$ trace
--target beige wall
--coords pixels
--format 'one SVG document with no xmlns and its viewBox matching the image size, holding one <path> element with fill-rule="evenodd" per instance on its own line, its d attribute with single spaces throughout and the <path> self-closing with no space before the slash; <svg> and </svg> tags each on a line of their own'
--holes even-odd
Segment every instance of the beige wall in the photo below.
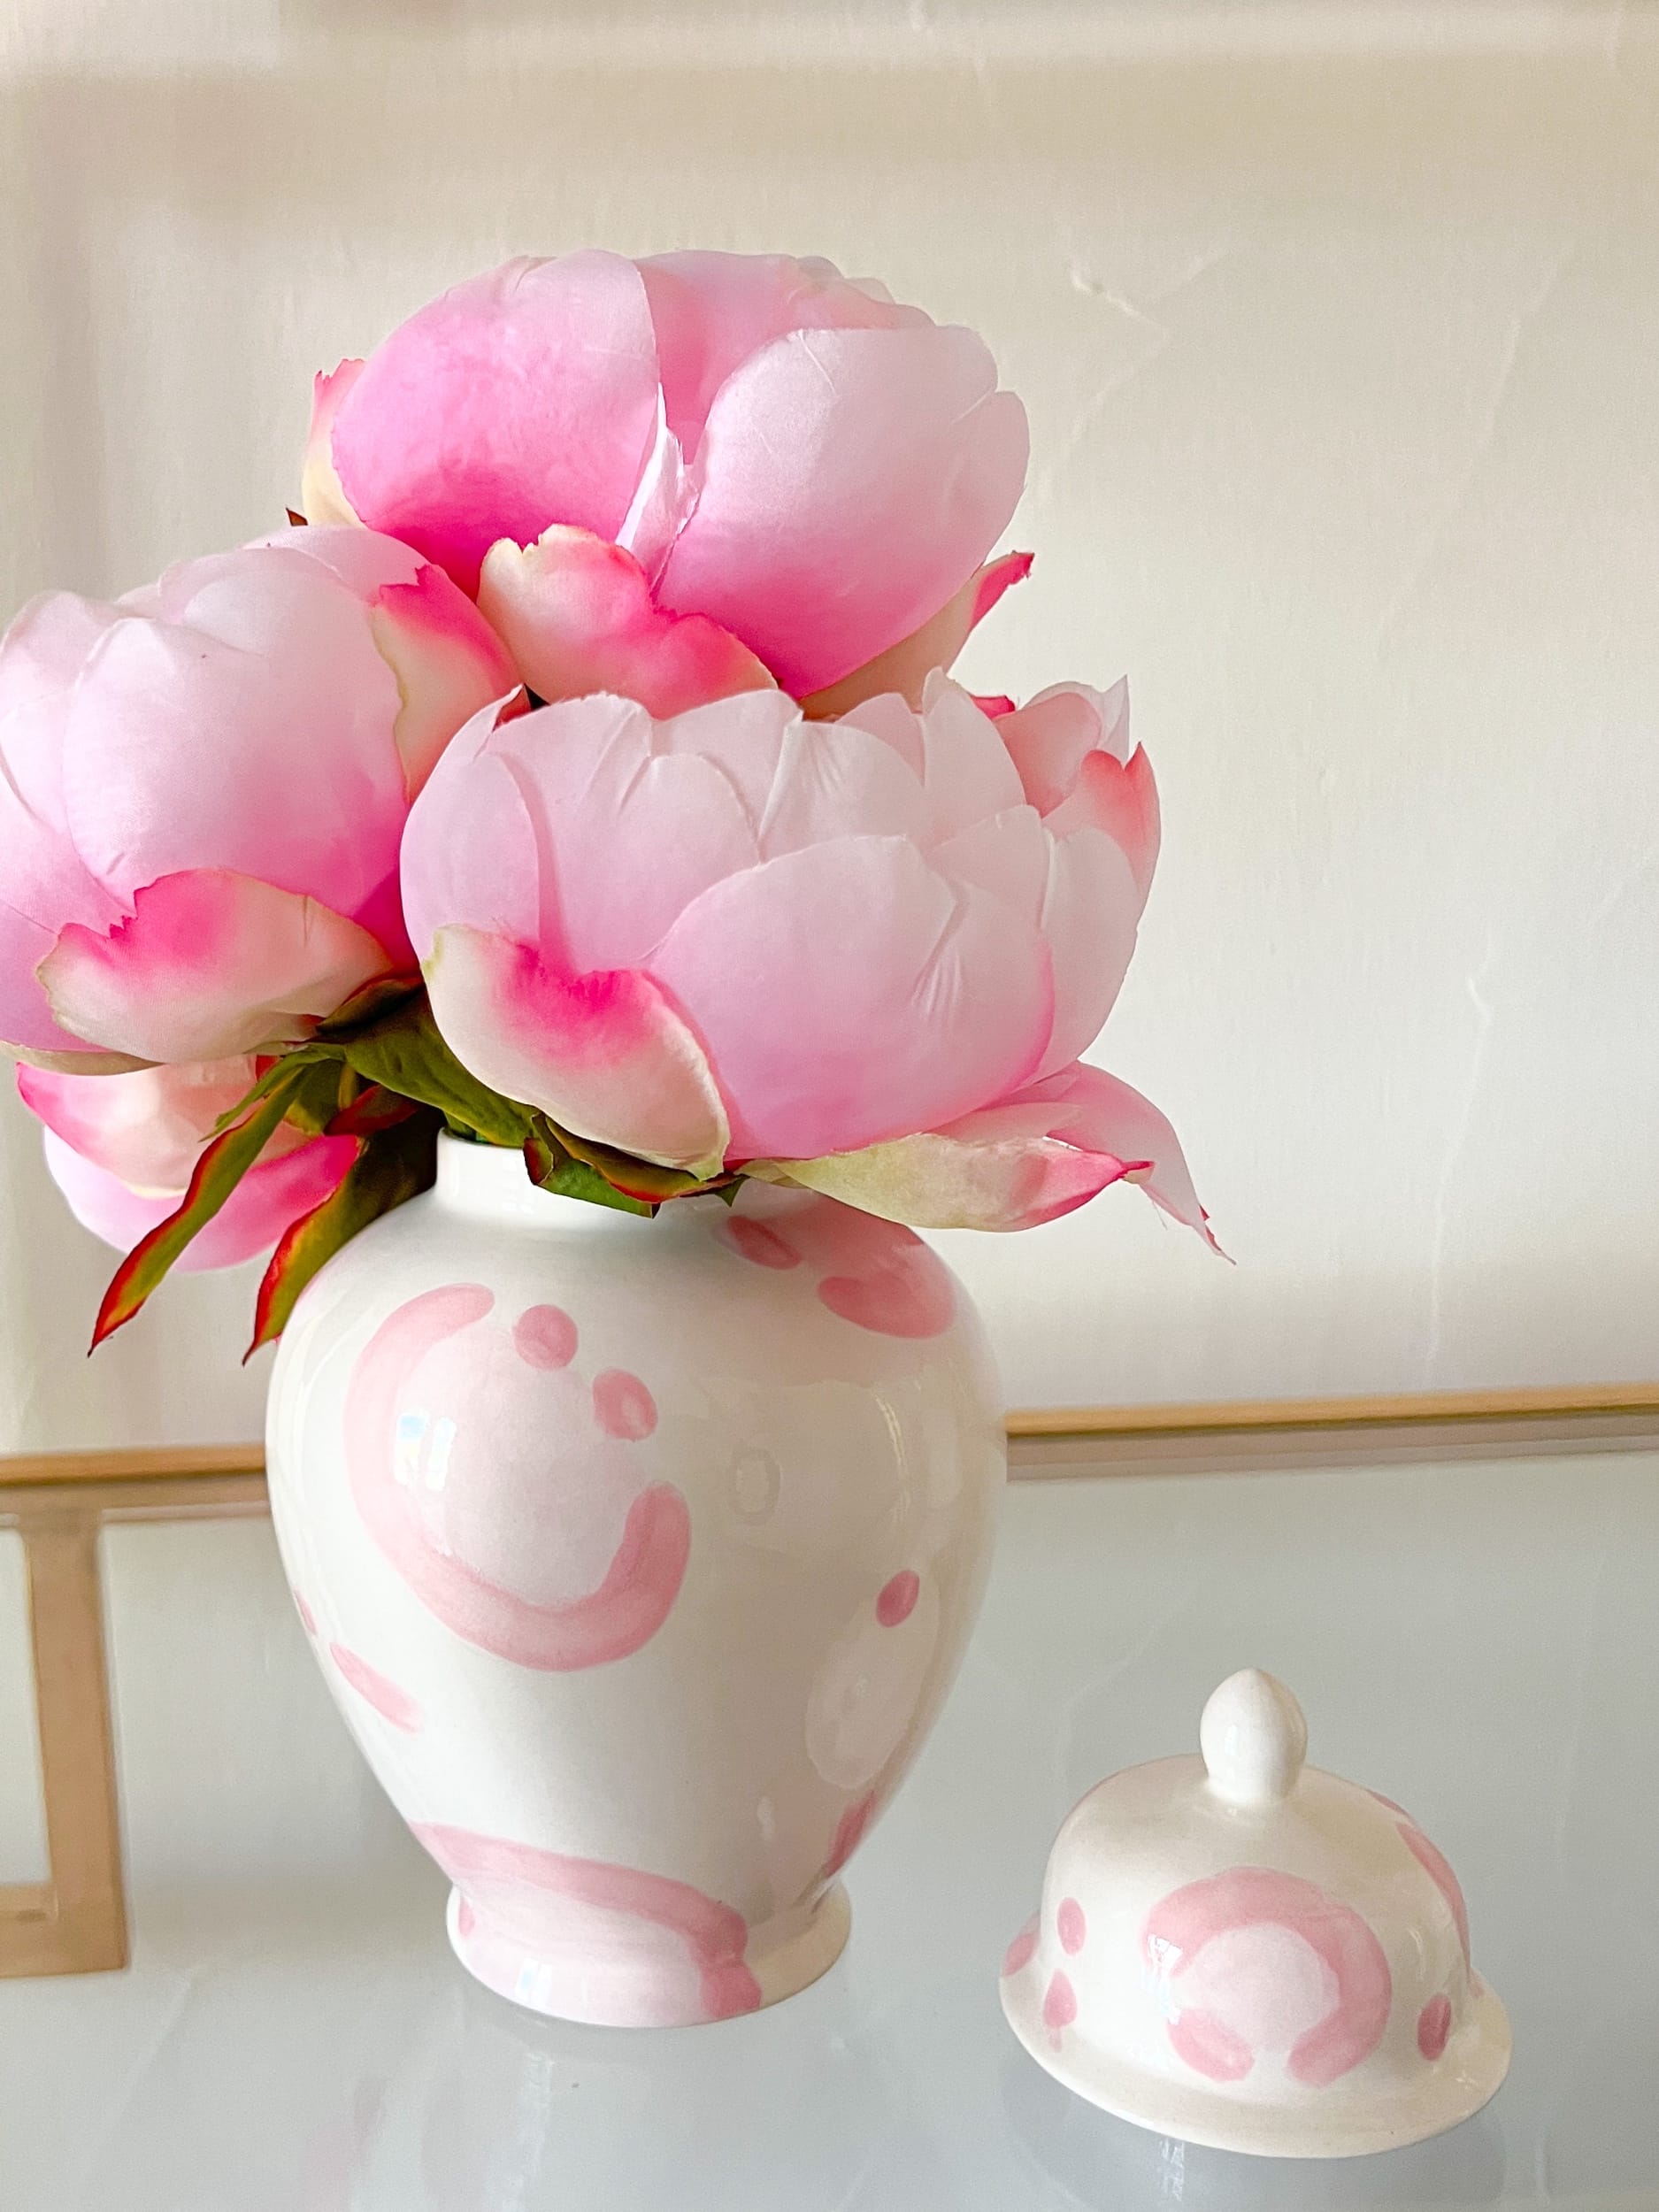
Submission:
<svg viewBox="0 0 1659 2212">
<path fill-rule="evenodd" d="M 75 7 L 35 0 L 0 14 L 0 595 L 8 606 L 50 581 L 104 590 L 275 522 L 295 488 L 308 380 L 450 280 L 517 250 L 712 245 L 821 251 L 986 333 L 1033 416 L 1035 466 L 1015 534 L 1040 560 L 964 670 L 986 687 L 1131 673 L 1138 725 L 1164 785 L 1167 845 L 1137 964 L 1100 1055 L 1171 1110 L 1236 1268 L 1217 1265 L 1126 1193 L 1027 1238 L 949 1241 L 996 1329 L 1013 1397 L 1026 1402 L 1383 1389 L 1659 1374 L 1659 1047 L 1654 1017 L 1659 893 L 1659 35 L 1647 8 L 1121 8 L 1087 5 L 546 6 L 319 0 Z M 20 1111 L 0 1104 L 0 1447 L 253 1432 L 263 1373 L 235 1365 L 252 1285 L 232 1277 L 180 1283 L 88 1369 L 81 1355 L 108 1257 L 62 1214 Z"/>
</svg>

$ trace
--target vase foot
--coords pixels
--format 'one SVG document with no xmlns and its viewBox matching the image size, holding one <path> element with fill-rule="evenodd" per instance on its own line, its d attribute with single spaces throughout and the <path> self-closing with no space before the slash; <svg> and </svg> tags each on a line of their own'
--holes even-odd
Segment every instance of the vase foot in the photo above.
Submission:
<svg viewBox="0 0 1659 2212">
<path fill-rule="evenodd" d="M 451 1948 L 469 1974 L 510 2001 L 547 2016 L 595 2025 L 650 2027 L 688 2025 L 737 2016 L 779 2002 L 816 1982 L 839 1958 L 849 1933 L 850 1908 L 844 1886 L 838 1881 L 810 1904 L 749 1929 L 728 1908 L 710 1907 L 707 1916 L 687 1915 L 672 1924 L 634 1920 L 626 1928 L 567 1936 L 554 1945 L 533 1947 L 455 1887 L 445 1916 Z"/>
</svg>

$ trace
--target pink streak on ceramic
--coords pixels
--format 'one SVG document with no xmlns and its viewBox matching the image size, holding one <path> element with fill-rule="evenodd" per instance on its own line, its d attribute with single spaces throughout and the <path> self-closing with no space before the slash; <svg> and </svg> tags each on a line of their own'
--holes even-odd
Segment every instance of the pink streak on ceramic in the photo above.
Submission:
<svg viewBox="0 0 1659 2212">
<path fill-rule="evenodd" d="M 1296 2040 L 1286 2061 L 1292 2077 L 1311 2086 L 1326 2085 L 1351 2070 L 1373 2051 L 1386 2027 L 1392 1998 L 1392 1978 L 1382 1947 L 1364 1920 L 1310 1881 L 1269 1869 L 1240 1866 L 1174 1891 L 1153 1909 L 1143 1932 L 1144 1954 L 1173 1985 L 1216 1937 L 1264 1924 L 1285 1927 L 1310 1946 L 1335 1978 L 1339 1996 L 1332 2013 Z M 1187 2063 L 1214 2079 L 1237 2079 L 1248 2070 L 1254 2056 L 1230 2028 L 1213 2015 L 1188 2008 L 1170 2024 L 1171 2042 Z"/>
<path fill-rule="evenodd" d="M 1436 1846 L 1407 1817 L 1400 1831 L 1403 1841 L 1430 1876 L 1443 1896 L 1454 1917 L 1466 1968 L 1471 1964 L 1468 1915 L 1465 1901 L 1454 1871 Z"/>
<path fill-rule="evenodd" d="M 749 1931 L 741 1913 L 684 1883 L 601 1861 L 575 1857 L 443 1825 L 415 1824 L 412 1832 L 464 1895 L 482 1887 L 502 1899 L 507 1914 L 474 1902 L 477 1916 L 501 1928 L 510 1914 L 515 1934 L 526 1921 L 533 1926 L 540 1900 L 550 1896 L 653 1923 L 683 1941 L 697 1970 L 707 2019 L 720 2020 L 757 2009 L 763 2001 L 759 1985 L 743 1958 Z"/>
<path fill-rule="evenodd" d="M 561 1308 L 549 1304 L 539 1304 L 526 1309 L 513 1325 L 513 1346 L 525 1363 L 538 1370 L 561 1370 L 574 1358 L 578 1345 L 578 1332 L 574 1321 Z"/>
<path fill-rule="evenodd" d="M 296 1610 L 305 1632 L 310 1636 L 315 1637 L 317 1631 L 317 1624 L 312 1609 L 302 1594 L 296 1589 L 292 1594 Z"/>
<path fill-rule="evenodd" d="M 1449 2035 L 1452 2019 L 1452 2008 L 1448 1997 L 1440 1993 L 1430 2000 L 1418 2016 L 1417 2036 L 1419 2051 L 1425 2059 L 1432 2062 L 1443 2055 Z"/>
<path fill-rule="evenodd" d="M 1058 2047 L 1063 2030 L 1076 2022 L 1078 2008 L 1075 1992 L 1070 1978 L 1063 1970 L 1056 1970 L 1051 1977 L 1043 2000 L 1042 2016 L 1054 2045 Z"/>
<path fill-rule="evenodd" d="M 897 1573 L 884 1586 L 876 1601 L 876 1618 L 882 1627 L 895 1627 L 909 1618 L 916 1605 L 920 1589 L 919 1578 L 914 1571 L 906 1569 Z"/>
<path fill-rule="evenodd" d="M 1070 1955 L 1075 1955 L 1083 1948 L 1087 1934 L 1087 1921 L 1082 1909 L 1076 1898 L 1067 1897 L 1059 1905 L 1056 1916 L 1056 1930 L 1062 1947 Z"/>
<path fill-rule="evenodd" d="M 906 1339 L 926 1339 L 942 1333 L 954 1318 L 955 1301 L 950 1278 L 919 1240 L 914 1250 L 905 1248 L 887 1262 L 856 1276 L 829 1276 L 818 1286 L 818 1300 L 837 1316 L 868 1332 Z"/>
<path fill-rule="evenodd" d="M 1411 1815 L 1395 1801 L 1373 1789 L 1368 1789 L 1367 1793 L 1401 1818 L 1415 1826 L 1415 1822 Z"/>
<path fill-rule="evenodd" d="M 1194 2011 L 1182 2014 L 1169 2024 L 1168 2032 L 1171 2047 L 1187 2066 L 1209 2078 L 1225 2082 L 1242 2079 L 1250 2070 L 1255 2059 L 1248 2045 L 1212 2015 Z"/>
<path fill-rule="evenodd" d="M 822 1874 L 826 1879 L 840 1872 L 859 1844 L 867 1830 L 876 1808 L 876 1794 L 872 1790 L 846 1809 L 838 1822 Z"/>
<path fill-rule="evenodd" d="M 1033 1916 L 1022 1927 L 1010 1944 L 1004 1955 L 1002 1970 L 1002 1978 L 1007 1978 L 1023 1970 L 1035 1954 L 1039 1940 L 1037 1916 Z"/>
<path fill-rule="evenodd" d="M 612 1438 L 630 1441 L 641 1441 L 653 1433 L 657 1423 L 657 1409 L 650 1390 L 639 1378 L 623 1370 L 608 1370 L 595 1378 L 592 1388 L 595 1418 L 603 1432 Z"/>
<path fill-rule="evenodd" d="M 799 1266 L 803 1256 L 775 1229 L 762 1222 L 733 1214 L 719 1223 L 718 1232 L 722 1240 L 743 1258 L 756 1265 L 780 1271 Z"/>
<path fill-rule="evenodd" d="M 445 1338 L 480 1320 L 494 1306 L 493 1294 L 480 1286 L 462 1284 L 434 1289 L 409 1301 L 384 1322 L 360 1356 L 347 1392 L 345 1419 L 347 1455 L 354 1500 L 371 1536 L 422 1604 L 458 1636 L 516 1664 L 540 1671 L 572 1671 L 623 1658 L 641 1648 L 660 1628 L 679 1594 L 690 1549 L 690 1513 L 680 1491 L 665 1483 L 643 1490 L 630 1507 L 620 1542 L 599 1588 L 564 1606 L 537 1606 L 495 1586 L 461 1561 L 434 1550 L 411 1512 L 395 1476 L 393 1456 L 399 1391 L 422 1358 Z"/>
<path fill-rule="evenodd" d="M 344 1681 L 389 1723 L 405 1732 L 419 1733 L 425 1728 L 425 1717 L 421 1706 L 414 1698 L 358 1655 L 336 1641 L 329 1645 L 329 1653 Z"/>
</svg>

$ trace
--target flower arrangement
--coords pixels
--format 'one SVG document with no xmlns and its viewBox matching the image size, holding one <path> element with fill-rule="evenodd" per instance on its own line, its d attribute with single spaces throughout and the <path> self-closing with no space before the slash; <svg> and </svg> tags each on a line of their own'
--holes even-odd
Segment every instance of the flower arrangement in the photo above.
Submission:
<svg viewBox="0 0 1659 2212">
<path fill-rule="evenodd" d="M 431 1183 L 440 1133 L 518 1148 L 543 1188 L 640 1213 L 755 1177 L 801 1185 L 911 1225 L 1012 1229 L 1054 1218 L 1123 1179 L 1208 1235 L 1178 1141 L 1158 1110 L 1083 1058 L 1124 979 L 1160 835 L 1152 770 L 1129 736 L 1126 693 L 1064 682 L 1025 703 L 968 695 L 947 673 L 968 634 L 1031 566 L 1025 554 L 992 555 L 1024 486 L 1026 420 L 981 342 L 820 262 L 698 252 L 635 261 L 598 251 L 514 263 L 453 288 L 317 385 L 301 507 L 284 531 L 181 565 L 111 603 L 53 591 L 27 605 L 0 642 L 0 1025 L 56 1179 L 80 1220 L 125 1249 L 94 1342 L 132 1316 L 171 1266 L 222 1266 L 268 1251 L 253 1342 L 276 1337 L 304 1283 L 358 1229 Z"/>
</svg>

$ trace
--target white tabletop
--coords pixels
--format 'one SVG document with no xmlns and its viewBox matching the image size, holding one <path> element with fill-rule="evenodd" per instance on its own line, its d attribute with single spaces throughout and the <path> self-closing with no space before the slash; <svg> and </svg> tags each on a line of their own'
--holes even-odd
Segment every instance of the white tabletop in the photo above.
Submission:
<svg viewBox="0 0 1659 2212">
<path fill-rule="evenodd" d="M 818 1985 L 777 2009 L 714 2027 L 645 2035 L 545 2024 L 473 1987 L 449 1957 L 442 1930 L 444 1882 L 389 1821 L 368 1821 L 345 1847 L 179 1884 L 140 1832 L 132 1858 L 135 1963 L 127 1975 L 0 1985 L 0 2206 L 19 2212 L 1029 2212 L 1152 2207 L 1659 2207 L 1659 1456 L 1638 1455 L 1488 1465 L 1015 1486 L 986 1613 L 961 1680 L 917 1773 L 850 1869 L 855 1926 L 848 1954 Z M 1477 1963 L 1509 2004 L 1517 2041 L 1512 2076 L 1489 2111 L 1436 2145 L 1343 2164 L 1279 2165 L 1181 2148 L 1079 2106 L 1025 2059 L 1002 2025 L 995 1985 L 1002 1947 L 1034 1904 L 1048 1840 L 1082 1789 L 1123 1763 L 1191 1747 L 1208 1689 L 1243 1663 L 1263 1664 L 1294 1686 L 1310 1714 L 1313 1757 L 1409 1803 L 1457 1868 L 1469 1899 Z"/>
</svg>

